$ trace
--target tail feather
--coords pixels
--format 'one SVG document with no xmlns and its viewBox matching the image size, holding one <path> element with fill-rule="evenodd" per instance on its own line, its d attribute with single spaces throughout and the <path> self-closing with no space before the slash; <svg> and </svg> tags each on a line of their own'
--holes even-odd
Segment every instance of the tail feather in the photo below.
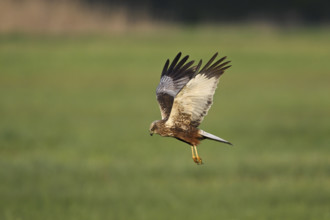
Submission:
<svg viewBox="0 0 330 220">
<path fill-rule="evenodd" d="M 225 140 L 212 134 L 206 132 L 202 130 L 200 130 L 200 133 L 204 138 L 209 139 L 220 142 L 225 143 L 230 145 L 234 145 L 228 141 Z"/>
</svg>

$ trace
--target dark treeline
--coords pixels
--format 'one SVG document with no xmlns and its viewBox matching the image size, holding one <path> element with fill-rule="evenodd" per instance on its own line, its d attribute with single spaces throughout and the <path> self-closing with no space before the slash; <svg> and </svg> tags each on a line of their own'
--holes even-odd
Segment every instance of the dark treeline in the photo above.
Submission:
<svg viewBox="0 0 330 220">
<path fill-rule="evenodd" d="M 155 0 L 83 0 L 90 4 L 101 4 L 106 7 L 118 6 L 122 6 L 128 9 L 133 19 L 138 13 L 142 11 L 146 13 L 153 19 L 187 23 L 210 22 L 237 22 L 253 20 L 264 20 L 274 22 L 294 22 L 313 23 L 330 22 L 330 0 L 253 0 L 229 0 L 225 1 L 209 0 L 200 1 L 190 0 L 169 0 L 165 1 Z"/>
</svg>

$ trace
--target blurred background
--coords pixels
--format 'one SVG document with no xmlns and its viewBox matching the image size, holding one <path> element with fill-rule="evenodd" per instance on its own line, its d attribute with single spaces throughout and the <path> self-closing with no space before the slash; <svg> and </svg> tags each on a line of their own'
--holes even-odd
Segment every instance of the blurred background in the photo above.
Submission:
<svg viewBox="0 0 330 220">
<path fill-rule="evenodd" d="M 76 0 L 0 0 L 0 219 L 189 219 L 330 219 L 330 97 L 330 2 L 325 0 L 307 1 L 193 1 L 181 0 L 164 2 L 149 0 L 134 1 Z M 151 122 L 161 118 L 154 93 L 166 58 L 172 59 L 179 51 L 193 59 L 206 61 L 216 52 L 232 61 L 232 67 L 222 76 L 214 98 L 214 103 L 200 128 L 234 143 L 234 147 L 205 140 L 198 149 L 205 164 L 199 167 L 193 163 L 189 146 L 174 139 L 149 136 L 148 129 Z"/>
</svg>

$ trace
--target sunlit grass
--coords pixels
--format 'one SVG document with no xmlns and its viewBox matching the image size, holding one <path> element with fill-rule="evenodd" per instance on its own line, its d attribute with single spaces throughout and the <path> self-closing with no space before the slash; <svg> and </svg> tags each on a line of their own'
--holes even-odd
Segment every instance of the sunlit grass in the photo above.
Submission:
<svg viewBox="0 0 330 220">
<path fill-rule="evenodd" d="M 269 29 L 223 28 L 187 29 L 180 31 L 112 36 L 0 36 L 0 219 L 231 219 L 330 219 L 330 159 L 329 155 L 330 109 L 329 95 L 330 67 L 330 31 L 322 29 L 270 30 Z M 208 60 L 216 51 L 232 60 L 232 67 L 223 76 L 215 96 L 215 103 L 201 126 L 204 130 L 229 140 L 235 144 L 231 147 L 210 141 L 204 141 L 198 150 L 205 163 L 202 167 L 192 163 L 189 146 L 173 139 L 148 136 L 149 123 L 160 117 L 155 97 L 155 88 L 158 82 L 162 66 L 167 58 L 173 58 L 180 51 L 194 59 Z"/>
</svg>

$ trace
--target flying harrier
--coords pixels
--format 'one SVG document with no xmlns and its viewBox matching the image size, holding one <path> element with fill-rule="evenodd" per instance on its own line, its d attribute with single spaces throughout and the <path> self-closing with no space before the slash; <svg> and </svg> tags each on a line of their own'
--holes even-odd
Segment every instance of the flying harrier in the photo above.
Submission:
<svg viewBox="0 0 330 220">
<path fill-rule="evenodd" d="M 189 56 L 186 56 L 180 60 L 181 52 L 179 52 L 170 65 L 170 60 L 167 60 L 162 72 L 160 82 L 156 90 L 156 94 L 162 116 L 162 120 L 157 120 L 152 123 L 149 130 L 151 136 L 155 133 L 165 137 L 172 137 L 191 145 L 193 161 L 197 164 L 202 164 L 202 160 L 198 155 L 196 146 L 204 139 L 208 139 L 232 145 L 228 141 L 206 132 L 198 128 L 211 106 L 213 102 L 213 98 L 220 76 L 231 66 L 227 64 L 231 61 L 223 62 L 227 57 L 224 57 L 213 63 L 219 53 L 215 54 L 201 70 L 202 59 L 197 66 L 193 66 L 194 61 L 187 62 Z"/>
</svg>

